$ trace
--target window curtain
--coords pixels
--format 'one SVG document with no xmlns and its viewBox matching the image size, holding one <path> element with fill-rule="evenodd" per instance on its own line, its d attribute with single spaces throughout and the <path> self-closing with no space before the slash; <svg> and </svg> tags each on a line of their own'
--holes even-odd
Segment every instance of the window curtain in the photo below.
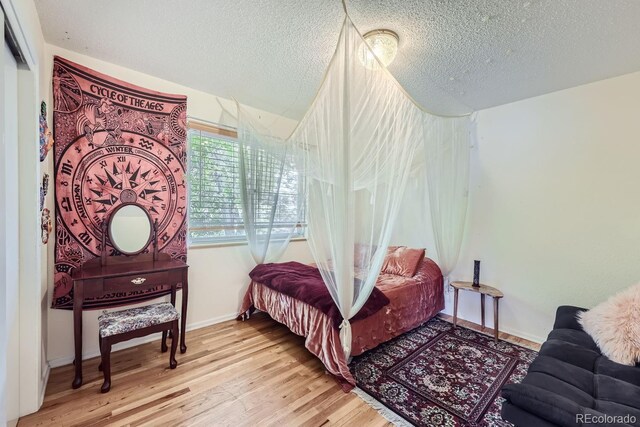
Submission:
<svg viewBox="0 0 640 427">
<path fill-rule="evenodd" d="M 258 264 L 277 261 L 283 254 L 296 229 L 303 220 L 304 194 L 302 180 L 299 176 L 290 142 L 269 136 L 267 132 L 255 130 L 258 126 L 244 112 L 243 108 L 238 104 L 239 177 L 242 212 L 247 240 L 254 261 Z"/>
</svg>

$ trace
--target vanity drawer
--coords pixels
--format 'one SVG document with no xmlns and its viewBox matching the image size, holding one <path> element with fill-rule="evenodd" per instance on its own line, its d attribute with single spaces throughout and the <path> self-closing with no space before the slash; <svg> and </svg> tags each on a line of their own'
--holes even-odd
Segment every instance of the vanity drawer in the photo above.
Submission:
<svg viewBox="0 0 640 427">
<path fill-rule="evenodd" d="M 166 285 L 170 284 L 170 273 L 165 271 L 166 272 L 160 272 L 140 274 L 104 279 L 104 291 L 106 292 L 135 290 L 138 288 L 145 289 L 160 285 Z"/>
</svg>

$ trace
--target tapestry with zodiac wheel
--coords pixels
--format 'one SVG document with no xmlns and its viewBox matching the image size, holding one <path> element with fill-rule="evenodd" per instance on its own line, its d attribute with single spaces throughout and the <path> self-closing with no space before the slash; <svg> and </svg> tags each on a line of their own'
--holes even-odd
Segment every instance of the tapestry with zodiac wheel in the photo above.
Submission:
<svg viewBox="0 0 640 427">
<path fill-rule="evenodd" d="M 55 199 L 56 203 L 55 268 L 55 282 L 52 303 L 53 308 L 72 309 L 72 287 L 71 270 L 101 253 L 101 225 L 119 204 L 134 202 L 146 208 L 154 221 L 158 221 L 158 236 L 159 250 L 175 258 L 186 259 L 186 185 L 185 178 L 186 156 L 186 97 L 155 92 L 123 82 L 59 57 L 55 57 L 53 70 Z M 140 294 L 113 294 L 99 300 L 88 301 L 86 306 L 95 307 L 151 298 L 161 293 L 161 289 Z M 107 252 L 113 255 L 119 254 L 109 245 Z"/>
</svg>

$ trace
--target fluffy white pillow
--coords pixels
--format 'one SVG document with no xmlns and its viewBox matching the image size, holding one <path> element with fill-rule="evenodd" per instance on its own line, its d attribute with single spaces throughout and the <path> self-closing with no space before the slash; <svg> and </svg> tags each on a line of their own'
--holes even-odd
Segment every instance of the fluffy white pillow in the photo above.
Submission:
<svg viewBox="0 0 640 427">
<path fill-rule="evenodd" d="M 595 341 L 605 356 L 615 362 L 627 365 L 634 365 L 640 361 L 640 284 L 637 284 L 611 297 L 606 301 L 589 310 L 578 315 L 578 319 L 583 328 Z"/>
</svg>

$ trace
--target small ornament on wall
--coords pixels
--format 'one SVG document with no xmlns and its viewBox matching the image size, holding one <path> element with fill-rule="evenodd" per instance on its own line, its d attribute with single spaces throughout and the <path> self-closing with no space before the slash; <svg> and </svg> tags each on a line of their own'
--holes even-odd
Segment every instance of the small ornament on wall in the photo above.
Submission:
<svg viewBox="0 0 640 427">
<path fill-rule="evenodd" d="M 49 236 L 52 230 L 52 222 L 50 214 L 50 209 L 44 208 L 41 214 L 41 236 L 43 244 L 48 244 Z"/>
<path fill-rule="evenodd" d="M 49 181 L 49 175 L 50 174 L 46 173 L 43 176 L 42 183 L 40 189 L 40 212 L 44 209 L 46 197 L 48 193 Z"/>
<path fill-rule="evenodd" d="M 43 162 L 46 158 L 49 151 L 52 147 L 54 143 L 54 139 L 51 131 L 48 125 L 46 115 L 46 103 L 42 100 L 41 106 L 41 110 L 39 120 L 40 157 L 40 161 Z"/>
</svg>

